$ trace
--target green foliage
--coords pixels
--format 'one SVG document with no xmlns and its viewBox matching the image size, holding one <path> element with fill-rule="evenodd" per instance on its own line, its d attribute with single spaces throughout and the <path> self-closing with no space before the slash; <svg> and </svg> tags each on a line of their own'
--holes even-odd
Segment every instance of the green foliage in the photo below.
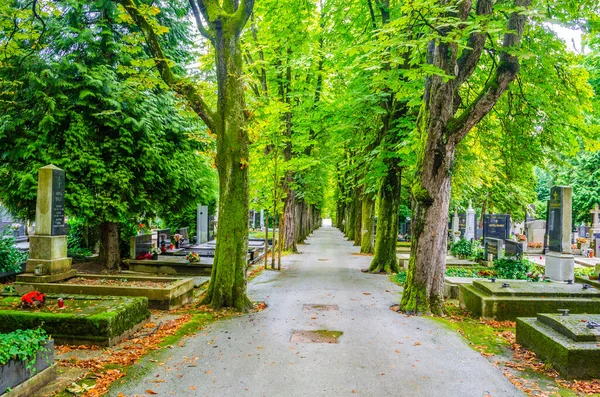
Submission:
<svg viewBox="0 0 600 397">
<path fill-rule="evenodd" d="M 471 257 L 473 251 L 472 242 L 462 238 L 458 241 L 450 243 L 450 251 L 451 255 L 455 256 L 462 259 Z"/>
<path fill-rule="evenodd" d="M 0 233 L 0 272 L 19 272 L 21 268 L 21 263 L 27 260 L 28 254 L 25 252 L 19 250 L 15 245 L 16 241 L 12 232 L 8 226 Z"/>
<path fill-rule="evenodd" d="M 455 277 L 478 278 L 488 278 L 497 277 L 497 272 L 494 270 L 487 267 L 479 266 L 473 266 L 469 267 L 448 267 L 445 274 L 449 277 Z"/>
<path fill-rule="evenodd" d="M 31 49 L 25 58 L 15 55 L 1 59 L 0 81 L 10 82 L 20 89 L 0 91 L 0 150 L 2 158 L 0 177 L 4 182 L 0 188 L 0 199 L 11 211 L 25 219 L 34 219 L 38 168 L 51 163 L 65 170 L 67 177 L 65 201 L 67 215 L 94 229 L 104 222 L 137 222 L 160 214 L 165 219 L 171 214 L 189 210 L 198 203 L 214 201 L 216 190 L 216 174 L 211 164 L 214 151 L 214 143 L 197 116 L 172 92 L 165 89 L 155 71 L 155 61 L 146 58 L 139 34 L 120 22 L 119 13 L 114 2 L 78 2 L 60 1 L 52 13 L 45 14 L 44 34 L 38 47 Z M 187 2 L 178 1 L 166 3 L 158 20 L 169 27 L 162 36 L 167 54 L 176 61 L 189 62 L 190 55 L 185 46 L 191 42 L 187 27 Z M 71 238 L 69 248 L 74 255 L 86 255 L 82 250 L 80 230 Z M 17 35 L 13 38 L 13 46 L 29 46 L 29 37 Z M 42 28 L 40 21 L 32 17 L 25 25 L 34 32 Z M 0 25 L 0 37 L 10 37 L 10 25 Z M 20 3 L 11 3 L 11 12 L 26 12 Z M 132 233 L 121 236 L 127 241 Z"/>
<path fill-rule="evenodd" d="M 19 330 L 6 334 L 0 334 L 0 366 L 7 364 L 10 360 L 14 359 L 26 362 L 27 368 L 32 369 L 34 368 L 37 352 L 44 348 L 49 338 L 45 331 L 40 328 L 35 329 Z"/>
<path fill-rule="evenodd" d="M 85 222 L 83 219 L 75 217 L 76 218 L 71 218 L 66 222 L 69 227 L 69 232 L 67 238 L 67 255 L 72 258 L 77 259 L 84 259 L 92 255 L 92 250 L 85 246 L 85 241 L 87 230 Z"/>
<path fill-rule="evenodd" d="M 519 259 L 507 257 L 502 258 L 494 261 L 493 267 L 497 274 L 498 278 L 505 279 L 511 279 L 524 280 L 528 278 L 528 274 L 536 271 L 536 267 L 534 263 L 526 259 Z"/>
</svg>

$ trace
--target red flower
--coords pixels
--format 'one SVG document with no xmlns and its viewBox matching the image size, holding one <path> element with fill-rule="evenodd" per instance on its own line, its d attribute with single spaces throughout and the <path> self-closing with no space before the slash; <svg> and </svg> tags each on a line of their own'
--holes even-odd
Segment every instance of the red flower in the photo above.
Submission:
<svg viewBox="0 0 600 397">
<path fill-rule="evenodd" d="M 38 291 L 32 291 L 22 296 L 21 299 L 22 303 L 26 304 L 27 305 L 33 305 L 35 301 L 43 304 L 45 301 L 46 295 Z"/>
</svg>

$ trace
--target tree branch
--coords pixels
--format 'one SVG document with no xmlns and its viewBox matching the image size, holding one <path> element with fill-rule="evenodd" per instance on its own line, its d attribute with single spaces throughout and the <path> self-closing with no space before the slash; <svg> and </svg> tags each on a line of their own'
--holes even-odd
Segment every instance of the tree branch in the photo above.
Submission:
<svg viewBox="0 0 600 397">
<path fill-rule="evenodd" d="M 190 5 L 196 22 L 197 27 L 202 36 L 214 43 L 214 35 L 207 29 L 204 26 L 196 0 L 189 0 Z"/>
<path fill-rule="evenodd" d="M 136 6 L 132 0 L 117 0 L 125 9 L 142 32 L 151 53 L 154 58 L 157 69 L 161 77 L 166 84 L 174 90 L 186 98 L 192 108 L 214 133 L 214 114 L 205 102 L 198 87 L 188 80 L 179 78 L 173 72 L 158 40 L 158 36 L 152 27 Z"/>
<path fill-rule="evenodd" d="M 500 62 L 495 74 L 495 78 L 487 83 L 473 103 L 457 118 L 450 121 L 448 125 L 448 132 L 450 139 L 454 145 L 458 144 L 475 125 L 480 122 L 483 117 L 485 117 L 497 102 L 501 96 L 507 89 L 509 85 L 516 77 L 520 69 L 520 65 L 518 57 L 510 54 L 509 51 L 514 47 L 520 44 L 527 18 L 522 10 L 531 4 L 532 0 L 515 0 L 514 4 L 521 9 L 516 11 L 511 14 L 508 25 L 508 33 L 504 35 L 503 50 L 500 56 Z"/>
<path fill-rule="evenodd" d="M 234 15 L 235 27 L 238 32 L 242 30 L 245 25 L 250 17 L 254 6 L 255 0 L 241 0 L 238 8 Z"/>
<path fill-rule="evenodd" d="M 486 34 L 480 31 L 476 31 L 471 34 L 469 38 L 468 43 L 457 63 L 458 67 L 458 73 L 454 81 L 455 89 L 458 90 L 463 83 L 473 74 L 481 57 L 486 40 Z M 490 15 L 493 10 L 494 0 L 480 0 L 477 2 L 476 13 L 477 16 L 481 16 Z"/>
</svg>

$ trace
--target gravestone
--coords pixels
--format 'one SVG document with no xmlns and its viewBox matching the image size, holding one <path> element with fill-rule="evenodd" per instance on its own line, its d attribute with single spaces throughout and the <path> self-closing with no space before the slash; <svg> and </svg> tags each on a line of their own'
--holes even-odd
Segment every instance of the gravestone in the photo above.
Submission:
<svg viewBox="0 0 600 397">
<path fill-rule="evenodd" d="M 67 257 L 67 236 L 65 220 L 65 172 L 52 164 L 39 169 L 36 208 L 36 224 L 35 235 L 30 236 L 30 250 L 26 268 L 26 273 L 33 273 L 41 278 L 39 282 L 53 282 L 63 280 L 77 274 L 71 267 L 72 259 Z"/>
<path fill-rule="evenodd" d="M 473 201 L 469 200 L 469 206 L 467 210 L 465 222 L 464 238 L 468 241 L 475 239 L 476 223 L 477 222 L 475 210 L 472 207 L 472 202 Z"/>
<path fill-rule="evenodd" d="M 168 248 L 171 243 L 170 237 L 171 237 L 170 229 L 160 229 L 158 230 L 157 231 L 157 248 L 159 248 L 160 249 L 164 241 L 164 245 Z"/>
<path fill-rule="evenodd" d="M 484 221 L 483 238 L 494 238 L 504 240 L 509 238 L 511 226 L 510 215 L 502 214 L 485 214 L 484 217 Z"/>
<path fill-rule="evenodd" d="M 459 228 L 459 217 L 457 212 L 455 209 L 455 212 L 452 218 L 452 232 L 451 236 L 453 242 L 460 240 L 460 236 L 461 234 Z"/>
<path fill-rule="evenodd" d="M 130 238 L 130 258 L 135 259 L 141 254 L 148 254 L 153 245 L 152 238 L 152 234 L 143 234 L 141 235 L 137 235 Z"/>
<path fill-rule="evenodd" d="M 580 226 L 578 228 L 578 237 L 581 238 L 585 238 L 586 236 L 586 226 L 584 222 L 582 222 Z"/>
<path fill-rule="evenodd" d="M 484 238 L 485 260 L 492 261 L 503 257 L 504 246 L 503 244 L 504 240 L 495 238 Z"/>
<path fill-rule="evenodd" d="M 209 225 L 208 206 L 199 205 L 197 211 L 197 243 L 200 244 L 209 241 Z"/>
<path fill-rule="evenodd" d="M 547 224 L 548 234 L 548 246 L 550 251 L 546 257 L 546 267 L 545 272 L 546 276 L 555 281 L 565 281 L 574 279 L 574 257 L 572 253 L 570 238 L 572 219 L 572 187 L 552 187 L 551 195 L 548 205 L 548 220 Z"/>
<path fill-rule="evenodd" d="M 519 242 L 517 242 L 510 240 L 505 240 L 504 243 L 504 249 L 506 256 L 513 257 L 520 259 L 522 258 L 523 254 L 523 244 Z"/>
<path fill-rule="evenodd" d="M 176 232 L 182 236 L 182 242 L 185 243 L 189 243 L 189 231 L 187 227 L 185 228 L 181 228 Z"/>
<path fill-rule="evenodd" d="M 537 242 L 542 243 L 544 242 L 544 238 L 546 231 L 546 220 L 534 220 L 526 223 L 525 228 L 526 237 L 528 242 Z"/>
<path fill-rule="evenodd" d="M 17 242 L 22 242 L 27 240 L 26 232 L 24 222 L 18 220 L 13 217 L 5 208 L 0 205 L 0 233 L 8 228 L 15 238 Z"/>
</svg>

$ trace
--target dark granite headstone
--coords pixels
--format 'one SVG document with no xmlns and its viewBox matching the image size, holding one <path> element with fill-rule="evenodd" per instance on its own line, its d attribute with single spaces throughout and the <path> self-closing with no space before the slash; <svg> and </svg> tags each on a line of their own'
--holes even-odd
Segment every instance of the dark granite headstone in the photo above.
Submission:
<svg viewBox="0 0 600 397">
<path fill-rule="evenodd" d="M 51 217 L 51 235 L 54 236 L 67 234 L 65 219 L 65 170 L 54 169 L 52 172 L 52 194 Z"/>
<path fill-rule="evenodd" d="M 483 238 L 494 238 L 504 240 L 510 238 L 510 232 L 511 224 L 510 215 L 502 214 L 485 214 L 484 217 L 484 221 Z"/>
<path fill-rule="evenodd" d="M 170 237 L 171 239 L 170 229 L 161 229 L 157 230 L 157 248 L 160 248 L 161 246 L 162 241 L 164 241 L 166 246 L 167 246 L 167 249 L 171 243 Z"/>
<path fill-rule="evenodd" d="M 506 255 L 511 257 L 522 258 L 523 254 L 523 247 L 522 243 L 513 241 L 511 240 L 505 240 L 504 243 L 504 247 L 505 253 Z"/>
<path fill-rule="evenodd" d="M 551 195 L 548 204 L 548 218 L 547 225 L 550 251 L 559 252 L 563 251 L 562 241 L 563 237 L 563 226 L 562 221 L 563 217 L 562 194 L 562 187 L 553 187 L 551 190 Z"/>
<path fill-rule="evenodd" d="M 502 258 L 503 254 L 503 240 L 494 238 L 485 238 L 484 240 L 485 258 L 486 261 L 490 254 L 493 256 L 493 260 L 497 259 Z"/>
<path fill-rule="evenodd" d="M 141 254 L 145 254 L 149 252 L 153 245 L 152 240 L 152 234 L 141 234 L 143 235 L 138 235 L 132 238 L 130 254 L 131 259 L 135 259 Z"/>
</svg>

